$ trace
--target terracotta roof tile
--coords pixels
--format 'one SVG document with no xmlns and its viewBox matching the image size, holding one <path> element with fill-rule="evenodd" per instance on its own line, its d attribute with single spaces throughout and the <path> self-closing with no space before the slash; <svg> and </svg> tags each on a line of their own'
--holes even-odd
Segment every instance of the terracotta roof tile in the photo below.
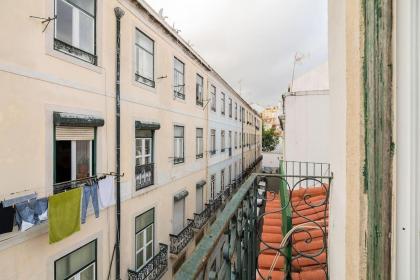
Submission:
<svg viewBox="0 0 420 280">
<path fill-rule="evenodd" d="M 293 226 L 309 223 L 317 227 L 303 230 L 297 230 L 293 233 L 292 238 L 293 242 L 292 251 L 293 258 L 292 263 L 292 280 L 322 280 L 327 278 L 324 268 L 327 262 L 326 247 L 326 240 L 328 233 L 328 226 L 329 210 L 326 201 L 328 186 L 324 185 L 319 187 L 313 187 L 298 189 L 294 189 L 291 196 L 292 222 Z M 276 257 L 277 252 L 283 239 L 282 226 L 281 202 L 277 194 L 268 193 L 263 221 L 260 246 L 259 244 L 260 252 L 258 259 L 258 266 L 257 279 L 268 279 L 269 273 L 272 280 L 284 280 L 284 274 L 283 272 L 285 261 L 283 256 Z M 273 270 L 270 275 L 270 269 L 275 259 L 277 259 Z M 303 252 L 306 256 L 301 256 Z"/>
</svg>

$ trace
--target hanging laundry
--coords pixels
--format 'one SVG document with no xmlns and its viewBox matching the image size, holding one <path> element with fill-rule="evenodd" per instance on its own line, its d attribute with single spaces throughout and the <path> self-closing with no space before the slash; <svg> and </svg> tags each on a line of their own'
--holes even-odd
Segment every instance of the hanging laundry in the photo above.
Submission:
<svg viewBox="0 0 420 280">
<path fill-rule="evenodd" d="M 0 234 L 11 232 L 13 231 L 14 218 L 15 214 L 15 209 L 11 206 L 7 207 L 3 207 L 3 203 L 1 201 L 0 203 Z"/>
<path fill-rule="evenodd" d="M 59 241 L 80 230 L 80 214 L 81 192 L 82 188 L 77 188 L 54 195 L 49 198 L 48 202 L 49 236 L 49 244 L 54 243 Z"/>
<path fill-rule="evenodd" d="M 16 222 L 19 227 L 20 231 L 25 231 L 33 226 L 42 222 L 43 221 L 47 220 L 48 216 L 47 214 L 48 208 L 48 198 L 35 199 L 33 198 L 28 201 L 22 202 L 15 205 L 16 209 Z"/>
<path fill-rule="evenodd" d="M 98 194 L 98 184 L 95 180 L 92 185 L 85 185 L 83 188 L 82 212 L 81 222 L 83 225 L 86 221 L 87 210 L 89 203 L 90 197 L 92 197 L 92 202 L 96 218 L 100 217 L 99 216 Z"/>
<path fill-rule="evenodd" d="M 99 181 L 98 183 L 99 189 L 98 188 L 99 200 L 99 205 L 101 209 L 103 209 L 115 204 L 115 194 L 114 181 L 114 177 L 110 176 L 108 176 L 104 179 Z"/>
<path fill-rule="evenodd" d="M 7 198 L 3 201 L 3 207 L 13 206 L 20 203 L 31 200 L 37 197 L 37 193 L 33 193 L 17 196 L 21 193 L 17 194 L 14 194 L 15 197 L 11 197 Z"/>
</svg>

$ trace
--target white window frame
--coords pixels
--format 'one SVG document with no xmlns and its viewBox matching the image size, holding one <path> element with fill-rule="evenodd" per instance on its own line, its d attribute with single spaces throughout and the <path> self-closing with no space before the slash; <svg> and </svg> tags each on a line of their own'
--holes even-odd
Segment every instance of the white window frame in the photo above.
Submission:
<svg viewBox="0 0 420 280">
<path fill-rule="evenodd" d="M 204 148 L 204 129 L 202 128 L 196 128 L 196 158 L 203 158 Z M 201 131 L 201 137 L 198 136 L 198 131 Z"/>
<path fill-rule="evenodd" d="M 155 59 L 155 42 L 147 35 L 143 32 L 137 28 L 136 28 L 135 32 L 138 33 L 142 34 L 147 39 L 151 41 L 153 47 L 152 52 L 151 52 L 141 45 L 141 42 L 136 42 L 138 41 L 136 39 L 134 45 L 135 49 L 135 76 L 136 81 L 147 86 L 153 87 L 154 88 L 155 87 L 155 83 L 154 79 L 155 75 L 155 67 L 154 63 Z M 148 77 L 143 76 L 140 72 L 140 66 L 141 62 L 140 57 L 140 51 L 144 52 L 151 56 L 152 58 L 152 65 L 151 63 L 152 70 L 151 68 L 152 75 L 151 79 Z M 136 38 L 137 39 L 137 36 L 135 36 Z"/>
<path fill-rule="evenodd" d="M 93 63 L 88 59 L 82 55 L 78 55 L 74 53 L 62 50 L 64 49 L 56 49 L 59 51 L 66 54 L 80 59 L 84 61 L 92 64 L 97 66 L 97 34 L 96 30 L 97 22 L 97 0 L 93 0 L 95 6 L 93 15 L 79 7 L 78 7 L 69 1 L 65 0 L 54 0 L 54 15 L 57 15 L 57 1 L 60 1 L 72 8 L 72 43 L 65 42 L 61 40 L 57 37 L 57 25 L 58 21 L 55 19 L 54 26 L 54 39 L 79 50 L 95 58 L 95 63 Z M 80 15 L 81 13 L 90 18 L 93 19 L 93 52 L 81 49 L 80 44 L 80 32 L 79 34 L 80 26 Z"/>
<path fill-rule="evenodd" d="M 186 162 L 185 161 L 185 127 L 182 125 L 174 125 L 174 146 L 173 144 L 174 150 L 174 164 L 178 164 Z M 182 127 L 182 137 L 180 136 L 175 136 L 175 128 L 177 127 Z"/>
</svg>

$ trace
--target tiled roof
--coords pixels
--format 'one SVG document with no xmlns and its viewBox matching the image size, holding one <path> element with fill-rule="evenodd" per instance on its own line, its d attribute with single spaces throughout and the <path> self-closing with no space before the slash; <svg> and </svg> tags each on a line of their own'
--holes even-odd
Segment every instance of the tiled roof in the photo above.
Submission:
<svg viewBox="0 0 420 280">
<path fill-rule="evenodd" d="M 327 187 L 323 185 L 318 187 L 295 189 L 291 195 L 290 203 L 292 215 L 292 226 L 294 227 L 303 225 L 308 226 L 303 230 L 295 230 L 292 234 L 292 252 L 291 275 L 293 280 L 320 280 L 327 279 L 326 273 L 327 255 L 328 211 Z M 285 258 L 277 252 L 283 240 L 281 205 L 280 199 L 278 195 L 269 193 L 267 199 L 265 207 L 265 215 L 263 216 L 260 248 L 260 252 L 258 258 L 258 266 L 257 279 L 262 279 L 283 280 L 285 277 L 284 272 Z"/>
</svg>

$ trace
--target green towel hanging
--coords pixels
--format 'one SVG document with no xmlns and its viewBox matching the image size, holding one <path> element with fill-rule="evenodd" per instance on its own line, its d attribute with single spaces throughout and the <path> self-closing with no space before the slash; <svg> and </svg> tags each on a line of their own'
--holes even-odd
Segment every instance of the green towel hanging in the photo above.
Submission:
<svg viewBox="0 0 420 280">
<path fill-rule="evenodd" d="M 75 189 L 60 193 L 49 197 L 48 217 L 49 223 L 49 244 L 54 243 L 59 241 L 80 230 L 80 214 L 81 192 L 81 187 Z"/>
</svg>

